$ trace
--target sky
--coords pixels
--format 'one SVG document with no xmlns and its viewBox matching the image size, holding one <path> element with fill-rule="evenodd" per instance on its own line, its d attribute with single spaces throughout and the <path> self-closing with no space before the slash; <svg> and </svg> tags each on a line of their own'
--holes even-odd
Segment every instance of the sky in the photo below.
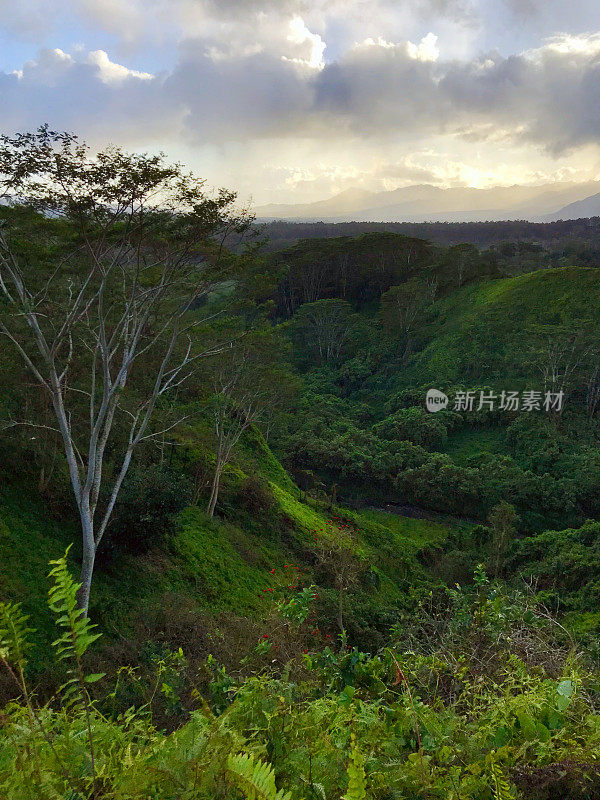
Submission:
<svg viewBox="0 0 600 800">
<path fill-rule="evenodd" d="M 477 187 L 600 179 L 600 2 L 594 0 L 103 0 L 0 0 L 0 131 L 8 133 L 34 129 L 46 121 L 54 128 L 76 132 L 96 149 L 112 143 L 137 151 L 161 151 L 189 166 L 212 186 L 227 186 L 257 204 L 311 202 L 351 189 L 390 190 L 415 183 Z"/>
</svg>

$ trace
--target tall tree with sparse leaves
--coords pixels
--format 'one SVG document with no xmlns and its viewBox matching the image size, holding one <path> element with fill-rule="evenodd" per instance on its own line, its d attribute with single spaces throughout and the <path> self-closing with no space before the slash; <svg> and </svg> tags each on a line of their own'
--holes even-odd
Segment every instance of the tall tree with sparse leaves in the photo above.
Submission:
<svg viewBox="0 0 600 800">
<path fill-rule="evenodd" d="M 153 422 L 165 396 L 189 378 L 198 359 L 208 351 L 201 332 L 208 313 L 202 314 L 200 299 L 234 269 L 235 259 L 226 245 L 247 233 L 252 218 L 235 208 L 235 195 L 225 190 L 208 196 L 203 182 L 160 155 L 131 154 L 112 146 L 94 155 L 74 134 L 52 131 L 46 124 L 36 132 L 0 137 L 0 182 L 12 205 L 27 206 L 49 224 L 38 226 L 41 238 L 50 236 L 47 225 L 61 223 L 66 245 L 51 262 L 27 263 L 27 253 L 20 247 L 19 212 L 7 217 L 0 231 L 0 334 L 11 344 L 49 400 L 65 455 L 82 531 L 82 563 L 79 606 L 87 615 L 95 557 L 137 447 L 178 422 L 170 419 L 159 432 Z M 35 421 L 15 419 L 10 423 L 35 425 Z"/>
</svg>

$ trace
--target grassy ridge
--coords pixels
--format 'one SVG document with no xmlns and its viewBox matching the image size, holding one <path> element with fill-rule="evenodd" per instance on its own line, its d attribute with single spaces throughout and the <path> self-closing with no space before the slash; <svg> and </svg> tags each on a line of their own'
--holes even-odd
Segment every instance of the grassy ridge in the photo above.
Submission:
<svg viewBox="0 0 600 800">
<path fill-rule="evenodd" d="M 411 366 L 400 378 L 402 385 L 420 385 L 433 381 L 442 386 L 471 381 L 483 381 L 491 385 L 513 381 L 507 389 L 525 388 L 536 375 L 527 365 L 527 351 L 532 329 L 541 325 L 561 326 L 578 320 L 600 324 L 600 274 L 595 268 L 563 267 L 529 273 L 510 278 L 469 285 L 436 303 L 421 330 L 427 344 Z"/>
<path fill-rule="evenodd" d="M 257 620 L 266 612 L 261 594 L 271 581 L 270 571 L 292 561 L 306 570 L 306 581 L 314 581 L 314 530 L 325 531 L 330 515 L 340 516 L 355 531 L 352 556 L 362 572 L 368 572 L 373 579 L 369 585 L 360 585 L 360 605 L 375 614 L 383 608 L 405 606 L 415 586 L 430 580 L 418 559 L 419 551 L 440 544 L 453 527 L 379 512 L 332 509 L 303 497 L 259 435 L 251 434 L 229 472 L 229 479 L 236 483 L 245 478 L 245 468 L 265 481 L 272 495 L 272 504 L 266 513 L 257 513 L 235 504 L 235 493 L 224 490 L 224 506 L 230 514 L 211 520 L 199 507 L 188 507 L 179 516 L 164 546 L 156 547 L 143 555 L 122 555 L 117 563 L 100 564 L 93 588 L 91 614 L 107 637 L 135 637 L 143 621 L 165 615 L 164 605 L 194 615 L 217 615 L 224 612 Z M 75 522 L 60 523 L 51 517 L 42 499 L 16 486 L 5 485 L 0 495 L 0 600 L 23 602 L 24 610 L 36 620 L 38 642 L 46 652 L 53 635 L 45 601 L 48 561 L 61 555 L 69 543 L 74 542 L 72 569 L 76 569 L 79 533 Z M 334 605 L 335 589 L 325 586 L 324 591 Z M 35 667 L 43 668 L 43 658 Z"/>
</svg>

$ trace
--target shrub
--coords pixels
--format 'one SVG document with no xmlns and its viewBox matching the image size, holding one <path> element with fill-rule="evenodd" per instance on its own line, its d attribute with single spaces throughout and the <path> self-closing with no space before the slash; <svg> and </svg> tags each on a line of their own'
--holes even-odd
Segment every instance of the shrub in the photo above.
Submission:
<svg viewBox="0 0 600 800">
<path fill-rule="evenodd" d="M 374 427 L 374 432 L 383 439 L 390 440 L 400 439 L 409 441 L 417 445 L 430 450 L 442 450 L 446 444 L 447 436 L 446 427 L 440 419 L 421 408 L 409 408 L 399 410 Z"/>
<path fill-rule="evenodd" d="M 111 560 L 119 554 L 128 553 L 139 555 L 164 542 L 177 514 L 190 503 L 192 490 L 189 480 L 168 466 L 158 465 L 133 466 L 129 472 L 120 493 L 114 516 L 107 532 L 107 539 L 102 548 L 105 560 Z"/>
<path fill-rule="evenodd" d="M 275 500 L 272 492 L 266 482 L 255 475 L 244 477 L 237 492 L 236 502 L 250 513 L 257 515 L 271 510 L 275 504 Z"/>
<path fill-rule="evenodd" d="M 99 635 L 76 607 L 78 585 L 70 578 L 64 557 L 53 562 L 50 604 L 60 634 L 53 647 L 68 679 L 50 704 L 42 705 L 27 684 L 29 621 L 17 604 L 0 604 L 0 665 L 9 674 L 20 696 L 0 713 L 0 796 L 9 800 L 25 798 L 115 798 L 167 800 L 174 798 L 293 800 L 310 797 L 381 800 L 397 798 L 464 800 L 550 800 L 554 798 L 589 800 L 599 796 L 600 719 L 593 705 L 598 676 L 588 672 L 556 626 L 526 597 L 489 580 L 480 566 L 475 572 L 473 589 L 447 592 L 447 613 L 440 614 L 429 601 L 422 603 L 419 614 L 397 626 L 389 645 L 373 656 L 347 645 L 343 635 L 338 646 L 306 647 L 280 670 L 271 661 L 275 647 L 266 633 L 254 650 L 270 659 L 259 674 L 232 676 L 210 655 L 204 666 L 208 688 L 187 687 L 187 660 L 185 652 L 152 643 L 146 649 L 147 661 L 156 668 L 152 686 L 145 686 L 136 669 L 120 668 L 113 690 L 105 697 L 108 678 L 86 671 L 87 651 Z M 164 712 L 180 720 L 176 727 L 157 725 L 154 698 L 161 695 Z M 279 621 L 292 633 L 307 624 L 284 615 Z M 125 705 L 138 691 L 151 694 L 143 705 Z M 190 699 L 198 708 L 184 714 L 182 699 Z"/>
</svg>

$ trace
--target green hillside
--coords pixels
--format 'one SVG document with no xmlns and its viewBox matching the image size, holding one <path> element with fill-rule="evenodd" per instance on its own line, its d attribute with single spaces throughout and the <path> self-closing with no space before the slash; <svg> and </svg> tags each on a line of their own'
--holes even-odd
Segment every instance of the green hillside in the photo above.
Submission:
<svg viewBox="0 0 600 800">
<path fill-rule="evenodd" d="M 439 547 L 450 533 L 465 528 L 458 522 L 432 523 L 425 520 L 411 520 L 383 512 L 355 512 L 308 499 L 295 486 L 260 436 L 250 436 L 229 470 L 223 493 L 224 516 L 211 519 L 195 505 L 179 513 L 166 542 L 141 555 L 123 555 L 117 566 L 110 560 L 99 568 L 90 612 L 109 642 L 117 636 L 131 637 L 131 647 L 142 645 L 136 637 L 145 636 L 175 643 L 182 627 L 197 615 L 207 628 L 228 628 L 227 615 L 248 619 L 247 642 L 251 642 L 271 607 L 263 592 L 273 583 L 272 570 L 279 572 L 290 562 L 303 570 L 303 583 L 319 585 L 322 592 L 322 625 L 335 635 L 334 563 L 315 573 L 315 530 L 323 540 L 334 534 L 342 523 L 352 529 L 353 537 L 346 545 L 362 579 L 349 591 L 349 626 L 365 627 L 362 635 L 376 638 L 384 632 L 386 615 L 411 605 L 414 591 L 425 591 L 436 583 L 418 561 L 419 554 L 430 547 Z M 50 514 L 42 499 L 9 482 L 0 493 L 0 596 L 3 601 L 21 602 L 25 611 L 36 619 L 40 647 L 36 668 L 42 671 L 52 634 L 45 596 L 49 560 L 58 558 L 73 540 L 78 551 L 75 521 L 66 522 Z M 261 480 L 261 493 L 248 508 L 238 490 L 246 485 L 249 473 Z"/>
<path fill-rule="evenodd" d="M 0 329 L 9 347 L 0 348 L 0 796 L 13 800 L 459 800 L 595 800 L 600 794 L 597 755 L 599 741 L 600 343 L 600 277 L 594 268 L 518 269 L 565 260 L 515 243 L 483 251 L 465 242 L 448 248 L 392 233 L 303 241 L 279 253 L 230 239 L 250 233 L 250 221 L 232 208 L 233 197 L 206 198 L 191 177 L 140 157 L 108 151 L 110 201 L 98 211 L 95 194 L 82 204 L 63 199 L 52 216 L 26 208 L 0 208 Z M 132 227 L 111 219 L 117 175 L 127 193 L 141 163 L 181 211 L 137 209 Z M 506 409 L 456 406 L 457 393 L 491 391 L 561 391 L 564 408 Z M 11 146 L 27 149 L 49 136 L 78 175 L 88 156 L 45 129 Z M 425 394 L 432 386 L 449 393 L 449 406 L 435 414 L 426 409 Z M 84 171 L 86 181 L 106 181 L 105 169 Z"/>
<path fill-rule="evenodd" d="M 440 387 L 471 382 L 509 389 L 520 389 L 540 377 L 529 363 L 537 338 L 559 336 L 562 331 L 570 331 L 576 325 L 597 327 L 600 322 L 600 276 L 595 268 L 563 267 L 532 272 L 514 277 L 470 285 L 437 302 L 424 320 L 422 331 L 428 343 L 415 359 L 413 365 L 401 379 L 403 384 L 437 382 Z"/>
</svg>

